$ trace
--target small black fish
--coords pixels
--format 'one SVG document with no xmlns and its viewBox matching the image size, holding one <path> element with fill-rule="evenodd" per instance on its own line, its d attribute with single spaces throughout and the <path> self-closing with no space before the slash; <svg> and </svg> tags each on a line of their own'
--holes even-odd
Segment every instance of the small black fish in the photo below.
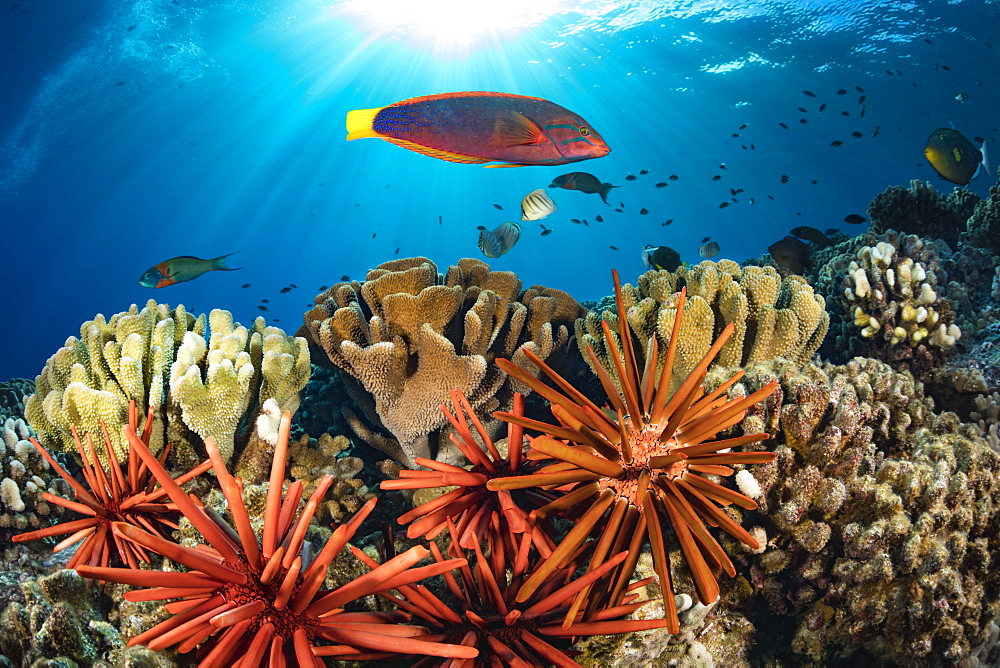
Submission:
<svg viewBox="0 0 1000 668">
<path fill-rule="evenodd" d="M 887 75 L 891 76 L 894 74 L 892 70 L 887 70 L 889 69 L 885 70 L 885 71 Z"/>
<path fill-rule="evenodd" d="M 604 219 L 603 219 L 601 215 L 597 215 L 594 219 L 598 222 L 603 222 Z"/>
<path fill-rule="evenodd" d="M 493 207 L 498 210 L 503 210 L 503 208 L 500 204 L 495 203 L 494 202 Z"/>
<path fill-rule="evenodd" d="M 724 202 L 720 203 L 718 208 L 722 209 L 725 208 L 729 207 L 730 203 L 728 202 Z"/>
<path fill-rule="evenodd" d="M 290 292 L 292 288 L 288 287 L 281 288 L 279 292 L 283 294 Z"/>
<path fill-rule="evenodd" d="M 721 180 L 722 176 L 717 174 L 712 177 L 712 180 L 715 181 Z"/>
<path fill-rule="evenodd" d="M 240 287 L 244 288 L 248 288 L 252 285 L 248 283 L 246 284 L 244 284 Z"/>
<path fill-rule="evenodd" d="M 668 183 L 664 182 L 658 182 L 660 183 L 656 183 L 655 186 L 657 188 L 663 188 L 668 186 Z"/>
<path fill-rule="evenodd" d="M 733 188 L 730 188 L 731 195 L 734 197 L 741 191 L 739 191 Z"/>
<path fill-rule="evenodd" d="M 625 206 L 624 202 L 620 202 L 619 205 L 620 207 L 625 208 Z"/>
<path fill-rule="evenodd" d="M 293 289 L 296 289 L 297 287 L 297 285 L 293 283 L 290 283 L 289 286 L 290 287 Z"/>
<path fill-rule="evenodd" d="M 858 131 L 855 131 L 851 133 L 853 137 L 858 138 L 859 138 L 863 137 L 863 133 L 862 133 Z"/>
<path fill-rule="evenodd" d="M 858 92 L 863 93 L 865 93 L 864 89 L 859 86 L 856 85 L 855 88 Z"/>
<path fill-rule="evenodd" d="M 137 24 L 134 24 L 127 27 L 126 32 L 130 32 L 134 30 L 137 26 Z"/>
<path fill-rule="evenodd" d="M 701 243 L 705 243 L 712 239 L 710 238 L 712 237 L 708 236 L 704 238 L 703 238 L 701 242 Z"/>
<path fill-rule="evenodd" d="M 649 170 L 643 169 L 644 170 L 640 170 L 639 174 L 642 175 L 647 175 L 649 172 Z"/>
<path fill-rule="evenodd" d="M 806 124 L 808 123 L 807 119 L 803 118 L 802 118 L 800 119 L 799 120 L 800 124 Z"/>
<path fill-rule="evenodd" d="M 749 201 L 750 206 L 755 204 L 755 198 L 751 197 Z"/>
<path fill-rule="evenodd" d="M 924 38 L 923 41 L 928 44 L 932 44 L 932 42 L 930 39 L 926 38 Z"/>
<path fill-rule="evenodd" d="M 844 217 L 844 222 L 851 224 L 861 224 L 866 222 L 866 218 L 858 214 L 850 214 Z"/>
<path fill-rule="evenodd" d="M 126 82 L 124 81 L 119 81 L 114 85 L 118 86 L 122 86 L 126 84 Z"/>
<path fill-rule="evenodd" d="M 640 215 L 646 215 L 649 213 L 648 209 L 644 208 L 641 208 L 639 212 Z"/>
<path fill-rule="evenodd" d="M 859 115 L 860 118 L 864 118 L 864 117 L 866 113 L 866 105 L 862 105 Z"/>
<path fill-rule="evenodd" d="M 847 90 L 845 89 L 839 89 L 836 94 L 839 95 L 845 95 L 847 92 Z"/>
<path fill-rule="evenodd" d="M 669 180 L 675 181 L 679 180 L 679 176 L 675 174 L 673 174 L 669 176 Z"/>
<path fill-rule="evenodd" d="M 638 180 L 636 176 L 632 174 L 628 174 L 625 178 L 626 181 L 633 181 Z"/>
<path fill-rule="evenodd" d="M 785 184 L 789 182 L 789 176 L 786 174 L 782 174 L 780 179 L 782 184 Z"/>
<path fill-rule="evenodd" d="M 871 135 L 873 138 L 878 136 L 880 132 L 880 126 L 876 126 L 873 130 Z"/>
<path fill-rule="evenodd" d="M 815 179 L 810 182 L 814 185 L 818 184 L 818 180 L 815 180 Z"/>
<path fill-rule="evenodd" d="M 789 130 L 789 126 L 782 122 L 779 122 L 778 125 L 787 130 L 788 128 Z"/>
<path fill-rule="evenodd" d="M 846 117 L 850 115 L 848 111 L 847 112 L 846 110 L 841 112 L 841 115 Z"/>
<path fill-rule="evenodd" d="M 394 255 L 398 255 L 400 250 L 400 249 L 398 246 L 395 250 L 395 251 Z"/>
<path fill-rule="evenodd" d="M 741 124 L 738 129 L 741 130 L 745 129 L 749 126 L 745 123 L 743 124 Z"/>
<path fill-rule="evenodd" d="M 612 250 L 618 251 L 617 250 L 619 249 L 615 246 L 611 245 L 608 247 Z"/>
<path fill-rule="evenodd" d="M 373 232 L 372 237 L 372 239 L 376 238 L 376 233 Z"/>
<path fill-rule="evenodd" d="M 615 211 L 619 213 L 622 213 L 623 211 L 624 210 L 620 208 L 616 208 Z"/>
<path fill-rule="evenodd" d="M 271 318 L 272 322 L 279 322 L 282 321 L 278 318 Z"/>
<path fill-rule="evenodd" d="M 261 299 L 261 302 L 267 304 L 265 303 L 269 303 L 269 300 L 267 299 Z"/>
<path fill-rule="evenodd" d="M 318 292 L 324 292 L 329 289 L 328 286 L 324 285 L 323 285 L 318 288 Z"/>
<path fill-rule="evenodd" d="M 571 220 L 571 223 L 577 224 L 581 224 L 582 221 L 578 219 L 573 218 L 569 220 Z"/>
<path fill-rule="evenodd" d="M 732 133 L 731 137 L 735 138 L 739 138 L 741 135 L 738 133 Z"/>
<path fill-rule="evenodd" d="M 951 70 L 947 65 L 943 65 L 942 63 L 941 68 L 942 69 L 946 71 L 951 72 Z"/>
<path fill-rule="evenodd" d="M 675 219 L 669 219 L 662 223 L 661 227 L 662 226 L 667 226 L 671 224 L 674 220 Z"/>
<path fill-rule="evenodd" d="M 748 147 L 745 145 L 741 145 L 741 149 L 743 150 L 747 150 Z"/>
<path fill-rule="evenodd" d="M 755 150 L 755 144 L 751 143 L 750 145 L 750 149 L 753 150 Z"/>
<path fill-rule="evenodd" d="M 808 111 L 806 108 L 802 107 L 797 107 L 797 110 L 801 112 L 802 113 L 808 113 Z"/>
<path fill-rule="evenodd" d="M 340 280 L 343 281 L 349 281 L 350 279 L 349 275 L 343 275 Z"/>
<path fill-rule="evenodd" d="M 443 217 L 439 215 L 439 225 L 440 227 L 443 223 Z"/>
<path fill-rule="evenodd" d="M 825 110 L 827 108 L 827 104 L 826 103 L 822 103 L 824 104 L 821 104 L 818 110 L 821 112 Z"/>
<path fill-rule="evenodd" d="M 865 95 L 861 95 L 858 100 L 858 104 L 864 104 L 867 98 L 867 96 Z"/>
<path fill-rule="evenodd" d="M 268 309 L 267 307 L 262 305 L 258 305 L 257 308 L 261 311 L 268 311 Z"/>
<path fill-rule="evenodd" d="M 728 167 L 724 164 L 726 163 L 720 163 L 718 167 L 719 169 L 726 170 L 727 168 Z"/>
<path fill-rule="evenodd" d="M 807 90 L 805 90 L 801 92 L 806 95 L 806 96 L 814 98 L 816 97 L 815 93 L 812 92 Z"/>
<path fill-rule="evenodd" d="M 479 225 L 476 229 L 480 231 L 486 230 L 487 229 L 485 226 Z"/>
<path fill-rule="evenodd" d="M 771 195 L 767 195 L 768 199 L 774 200 L 775 198 Z"/>
<path fill-rule="evenodd" d="M 582 220 L 583 225 L 589 227 L 589 224 L 587 220 L 585 219 Z"/>
<path fill-rule="evenodd" d="M 541 236 L 545 236 L 552 233 L 553 230 L 551 229 L 545 229 L 541 232 Z"/>
<path fill-rule="evenodd" d="M 831 148 L 832 147 L 837 147 L 841 146 L 844 142 L 837 140 L 835 140 L 830 143 Z"/>
</svg>

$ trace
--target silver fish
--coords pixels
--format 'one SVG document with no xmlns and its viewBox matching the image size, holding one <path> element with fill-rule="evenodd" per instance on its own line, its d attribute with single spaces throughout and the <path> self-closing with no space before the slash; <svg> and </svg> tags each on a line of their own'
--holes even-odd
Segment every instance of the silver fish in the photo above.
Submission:
<svg viewBox="0 0 1000 668">
<path fill-rule="evenodd" d="M 699 248 L 699 255 L 704 258 L 708 259 L 718 255 L 720 251 L 720 247 L 718 243 L 714 241 L 709 241 L 703 244 Z"/>
<path fill-rule="evenodd" d="M 494 258 L 500 257 L 507 252 L 515 245 L 519 238 L 521 230 L 518 224 L 513 222 L 505 222 L 493 230 L 481 230 L 479 238 L 478 247 L 487 257 Z"/>
<path fill-rule="evenodd" d="M 538 189 L 533 191 L 524 197 L 521 204 L 522 221 L 528 221 L 539 220 L 546 217 L 557 210 L 557 208 L 552 199 L 547 195 L 543 189 Z"/>
</svg>

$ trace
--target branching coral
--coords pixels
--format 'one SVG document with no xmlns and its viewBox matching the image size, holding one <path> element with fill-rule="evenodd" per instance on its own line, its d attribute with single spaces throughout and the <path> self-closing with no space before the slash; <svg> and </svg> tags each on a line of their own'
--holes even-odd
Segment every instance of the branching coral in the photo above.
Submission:
<svg viewBox="0 0 1000 668">
<path fill-rule="evenodd" d="M 333 478 L 326 476 L 295 520 L 294 515 L 301 498 L 301 484 L 295 483 L 282 493 L 289 436 L 290 412 L 282 415 L 271 471 L 261 537 L 254 533 L 243 501 L 241 483 L 229 473 L 213 438 L 205 439 L 210 460 L 230 509 L 232 524 L 187 496 L 130 427 L 125 429 L 127 440 L 184 516 L 199 530 L 208 544 L 189 549 L 121 521 L 112 524 L 115 538 L 151 550 L 188 567 L 186 572 L 107 568 L 81 565 L 76 568 L 83 576 L 149 588 L 125 594 L 128 601 L 183 599 L 166 605 L 173 617 L 128 641 L 130 645 L 147 644 L 152 650 L 176 646 L 181 653 L 202 647 L 202 666 L 229 665 L 238 661 L 240 666 L 280 665 L 323 666 L 321 656 L 380 659 L 410 653 L 456 658 L 475 658 L 477 650 L 419 638 L 428 634 L 425 628 L 400 624 L 408 615 L 395 612 L 346 612 L 343 606 L 359 598 L 416 582 L 426 577 L 465 565 L 465 559 L 448 560 L 423 569 L 411 568 L 429 553 L 426 548 L 414 547 L 361 577 L 332 591 L 321 591 L 329 566 L 376 504 L 373 499 L 350 521 L 336 530 L 314 558 L 304 540 L 311 518 Z"/>
<path fill-rule="evenodd" d="M 979 200 L 978 196 L 964 188 L 955 188 L 951 194 L 944 198 L 928 181 L 912 180 L 908 189 L 898 186 L 891 186 L 872 200 L 867 212 L 871 222 L 871 231 L 877 234 L 895 230 L 931 239 L 941 239 L 950 244 L 957 242 L 961 233 L 966 230 L 966 221 L 972 214 Z"/>
<path fill-rule="evenodd" d="M 518 599 L 524 601 L 551 575 L 567 565 L 588 536 L 600 532 L 587 570 L 594 571 L 611 555 L 627 548 L 631 557 L 610 573 L 595 592 L 581 591 L 568 610 L 567 621 L 584 608 L 590 616 L 599 605 L 619 606 L 645 540 L 648 536 L 661 589 L 668 600 L 673 592 L 664 526 L 669 526 L 680 545 L 700 600 L 706 604 L 716 600 L 719 590 L 712 568 L 736 575 L 732 562 L 704 524 L 717 526 L 756 550 L 758 542 L 719 508 L 733 504 L 749 509 L 757 508 L 753 500 L 701 476 L 734 474 L 730 465 L 768 462 L 775 456 L 769 452 L 730 452 L 731 448 L 766 440 L 768 433 L 754 433 L 731 439 L 711 440 L 717 433 L 739 422 L 747 409 L 768 396 L 778 386 L 773 382 L 747 397 L 729 402 L 721 395 L 742 376 L 741 371 L 707 395 L 702 386 L 707 370 L 735 329 L 730 323 L 673 394 L 669 390 L 683 317 L 674 318 L 662 370 L 657 374 L 653 361 L 658 359 L 657 339 L 652 336 L 645 361 L 636 352 L 616 271 L 615 275 L 620 349 L 606 321 L 603 326 L 605 344 L 615 365 L 617 386 L 599 363 L 593 349 L 587 347 L 618 420 L 607 415 L 540 360 L 534 360 L 559 389 L 553 389 L 506 360 L 498 361 L 502 368 L 550 401 L 560 427 L 508 414 L 497 415 L 508 422 L 543 432 L 531 442 L 533 450 L 555 461 L 532 475 L 491 479 L 486 488 L 493 490 L 572 485 L 565 495 L 536 511 L 539 517 L 568 510 L 578 523 L 519 589 Z M 676 634 L 680 626 L 674 605 L 665 605 L 669 629 Z M 682 289 L 677 306 L 677 313 L 684 314 L 685 294 Z"/>
<path fill-rule="evenodd" d="M 637 288 L 627 284 L 621 290 L 630 327 L 636 333 L 644 353 L 649 355 L 648 344 L 654 334 L 660 351 L 665 350 L 677 310 L 676 292 L 686 286 L 688 296 L 673 375 L 677 384 L 699 363 L 715 339 L 727 325 L 733 324 L 733 334 L 719 353 L 718 365 L 735 366 L 782 356 L 801 364 L 809 360 L 821 344 L 830 322 L 823 301 L 801 277 L 791 276 L 783 279 L 773 267 L 741 267 L 728 259 L 717 262 L 706 261 L 691 267 L 680 267 L 677 272 L 649 271 L 639 277 Z M 577 322 L 576 331 L 581 350 L 588 345 L 593 348 L 604 370 L 610 373 L 615 368 L 602 332 L 602 320 L 608 321 L 614 339 L 617 317 L 613 310 L 607 310 L 599 317 L 595 312 Z M 597 372 L 594 361 L 587 359 L 592 369 Z M 662 352 L 656 370 L 663 365 Z"/>
<path fill-rule="evenodd" d="M 507 356 L 529 366 L 524 352 L 530 350 L 544 359 L 569 342 L 569 326 L 584 310 L 565 293 L 536 286 L 519 294 L 521 283 L 512 272 L 494 271 L 480 260 L 462 259 L 441 277 L 432 261 L 420 257 L 387 262 L 368 272 L 365 282 L 338 283 L 316 298 L 316 307 L 306 314 L 301 332 L 325 351 L 361 407 L 368 422 L 348 413 L 352 428 L 370 444 L 412 468 L 416 456 L 448 461 L 459 453 L 446 454 L 448 442 L 439 431 L 448 424 L 437 407 L 448 400 L 450 390 L 460 389 L 481 416 L 496 408 L 508 409 L 514 392 L 525 390 L 491 364 L 497 356 Z"/>
<path fill-rule="evenodd" d="M 10 531 L 20 531 L 43 528 L 58 520 L 64 514 L 64 508 L 45 499 L 44 494 L 57 495 L 69 493 L 68 487 L 54 472 L 47 461 L 36 451 L 31 442 L 34 433 L 21 418 L 7 417 L 0 426 L 0 500 L 0 535 L 5 535 Z"/>
<path fill-rule="evenodd" d="M 1000 516 L 1000 456 L 991 451 L 970 425 L 961 426 L 953 414 L 934 415 L 919 383 L 873 360 L 857 360 L 846 366 L 805 367 L 800 373 L 786 364 L 753 368 L 730 392 L 734 398 L 778 379 L 782 389 L 748 413 L 741 426 L 745 431 L 778 425 L 776 460 L 753 471 L 760 488 L 760 515 L 749 513 L 749 522 L 760 525 L 751 532 L 767 535 L 766 551 L 741 556 L 751 564 L 752 583 L 774 615 L 795 614 L 796 627 L 786 640 L 794 652 L 814 662 L 827 663 L 861 655 L 876 663 L 920 662 L 931 666 L 958 661 L 985 638 L 985 625 L 1000 612 L 1000 571 L 996 568 L 1000 537 L 996 530 Z M 781 627 L 784 621 L 759 619 L 755 623 Z M 725 380 L 722 372 L 709 379 L 710 386 Z"/>
<path fill-rule="evenodd" d="M 967 245 L 988 249 L 995 254 L 1000 254 L 1000 180 L 998 183 L 991 187 L 987 198 L 977 203 L 968 220 L 966 226 L 967 232 L 962 235 L 962 242 Z"/>
<path fill-rule="evenodd" d="M 13 380 L 0 382 L 0 423 L 10 418 L 24 418 L 24 402 L 35 390 L 34 382 L 27 379 L 11 379 Z"/>
</svg>

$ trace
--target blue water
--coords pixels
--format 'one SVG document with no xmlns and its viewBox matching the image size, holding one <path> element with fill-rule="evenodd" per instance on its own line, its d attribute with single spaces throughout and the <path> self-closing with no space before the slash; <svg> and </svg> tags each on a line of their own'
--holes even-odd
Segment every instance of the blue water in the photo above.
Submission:
<svg viewBox="0 0 1000 668">
<path fill-rule="evenodd" d="M 467 24 L 449 27 L 443 18 L 421 25 L 436 2 L 407 3 L 427 9 L 406 25 L 393 24 L 403 10 L 379 17 L 380 2 L 277 2 L 6 0 L 0 7 L 0 210 L 3 325 L 0 329 L 0 377 L 33 376 L 83 321 L 153 299 L 201 312 L 224 307 L 246 324 L 259 314 L 293 332 L 318 289 L 397 257 L 428 255 L 442 270 L 462 257 L 479 257 L 476 228 L 518 219 L 520 198 L 560 174 L 581 169 L 620 186 L 606 207 L 596 195 L 550 189 L 560 211 L 542 222 L 555 231 L 542 238 L 537 223 L 525 223 L 520 243 L 491 266 L 517 272 L 523 282 L 565 289 L 581 300 L 608 294 L 613 266 L 629 281 L 644 270 L 638 253 L 645 244 L 668 244 L 696 263 L 700 239 L 711 235 L 731 260 L 756 256 L 798 224 L 862 232 L 841 222 L 888 186 L 926 178 L 951 191 L 923 161 L 922 147 L 932 129 L 952 123 L 970 137 L 983 135 L 1000 163 L 1000 66 L 1000 3 L 987 1 L 853 2 L 550 2 L 509 17 L 524 2 L 460 3 L 459 8 L 483 7 Z M 544 97 L 583 115 L 613 148 L 608 157 L 567 166 L 496 169 L 442 162 L 373 139 L 345 143 L 344 117 L 347 110 L 385 105 L 412 96 L 460 90 L 491 90 Z M 245 268 L 157 290 L 140 287 L 136 280 L 150 265 L 178 255 L 211 257 L 237 251 L 231 265 Z M 969 187 L 982 196 L 995 179 L 981 176 Z M 858 85 L 865 91 L 866 116 L 859 119 Z M 745 189 L 728 208 L 731 187 Z"/>
</svg>

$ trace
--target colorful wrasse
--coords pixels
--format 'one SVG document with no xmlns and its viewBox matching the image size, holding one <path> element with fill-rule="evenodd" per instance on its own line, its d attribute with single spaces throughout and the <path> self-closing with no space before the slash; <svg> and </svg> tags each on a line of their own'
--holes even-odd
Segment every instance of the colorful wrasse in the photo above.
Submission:
<svg viewBox="0 0 1000 668">
<path fill-rule="evenodd" d="M 580 172 L 572 172 L 555 177 L 549 187 L 552 188 L 558 187 L 571 190 L 577 190 L 586 194 L 600 194 L 603 201 L 607 204 L 607 196 L 613 188 L 619 187 L 607 183 L 603 183 L 592 174 Z"/>
<path fill-rule="evenodd" d="M 511 222 L 505 222 L 493 230 L 481 230 L 479 238 L 478 247 L 487 257 L 494 258 L 499 257 L 507 252 L 515 245 L 519 238 L 521 230 L 518 224 Z"/>
<path fill-rule="evenodd" d="M 346 117 L 347 141 L 362 138 L 381 138 L 404 148 L 446 161 L 474 164 L 497 162 L 506 163 L 489 167 L 563 164 L 607 155 L 610 150 L 598 133 L 579 115 L 545 99 L 494 92 L 470 91 L 415 97 L 385 107 L 350 111 Z"/>
<path fill-rule="evenodd" d="M 210 271 L 232 271 L 242 268 L 230 268 L 226 266 L 225 259 L 234 253 L 207 260 L 191 256 L 180 256 L 161 262 L 148 269 L 139 280 L 140 285 L 150 288 L 160 288 L 182 282 L 190 281 Z"/>
<path fill-rule="evenodd" d="M 989 167 L 985 139 L 980 148 L 976 149 L 966 137 L 956 130 L 949 128 L 938 128 L 932 132 L 927 141 L 924 152 L 930 164 L 941 177 L 953 183 L 964 186 L 979 175 L 981 170 L 989 174 Z"/>
</svg>

